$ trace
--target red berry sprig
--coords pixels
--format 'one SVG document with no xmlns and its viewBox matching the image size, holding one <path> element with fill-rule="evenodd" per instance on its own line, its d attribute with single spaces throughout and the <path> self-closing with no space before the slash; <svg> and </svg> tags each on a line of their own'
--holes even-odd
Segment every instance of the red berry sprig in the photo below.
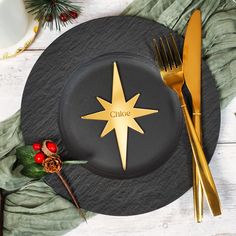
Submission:
<svg viewBox="0 0 236 236">
<path fill-rule="evenodd" d="M 76 19 L 78 16 L 78 12 L 74 11 L 70 11 L 69 14 L 70 14 L 71 18 Z"/>
<path fill-rule="evenodd" d="M 48 15 L 46 15 L 45 20 L 45 21 L 50 22 L 53 20 L 53 16 L 50 14 Z"/>
<path fill-rule="evenodd" d="M 40 152 L 36 153 L 36 155 L 34 157 L 35 162 L 38 164 L 42 164 L 45 159 L 46 156 L 45 155 L 43 152 Z"/>
<path fill-rule="evenodd" d="M 59 17 L 62 22 L 66 22 L 69 18 L 68 14 L 64 13 L 61 13 Z"/>
<path fill-rule="evenodd" d="M 55 143 L 51 141 L 47 141 L 46 144 L 46 146 L 49 150 L 50 151 L 53 153 L 57 153 L 58 148 L 56 144 L 57 143 Z"/>
<path fill-rule="evenodd" d="M 86 222 L 86 218 L 77 201 L 77 200 L 74 195 L 72 190 L 67 182 L 62 175 L 61 171 L 62 167 L 62 162 L 60 156 L 56 153 L 58 153 L 58 148 L 57 144 L 50 140 L 44 140 L 42 144 L 38 143 L 34 143 L 32 146 L 35 151 L 39 151 L 34 156 L 35 163 L 40 164 L 42 165 L 45 172 L 48 173 L 54 173 L 58 175 L 72 199 L 75 205 L 78 209 L 80 214 L 84 219 Z"/>
<path fill-rule="evenodd" d="M 39 151 L 35 154 L 34 159 L 37 164 L 42 164 L 46 158 L 47 156 L 51 156 L 52 155 L 57 154 L 58 150 L 58 147 L 56 143 L 50 140 L 46 140 L 42 143 L 44 144 L 38 143 L 34 143 L 32 146 L 35 151 Z"/>
<path fill-rule="evenodd" d="M 35 151 L 39 151 L 41 148 L 42 147 L 40 143 L 34 143 L 32 146 Z"/>
<path fill-rule="evenodd" d="M 69 11 L 69 13 L 63 12 L 61 13 L 59 17 L 62 22 L 65 22 L 69 20 L 69 18 L 76 19 L 78 16 L 78 12 L 74 11 Z"/>
</svg>

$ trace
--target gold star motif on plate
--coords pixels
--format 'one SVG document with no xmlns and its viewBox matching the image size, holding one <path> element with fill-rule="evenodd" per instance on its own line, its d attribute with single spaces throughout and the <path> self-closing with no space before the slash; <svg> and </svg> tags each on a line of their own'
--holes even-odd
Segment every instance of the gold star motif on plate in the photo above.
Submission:
<svg viewBox="0 0 236 236">
<path fill-rule="evenodd" d="M 116 136 L 120 154 L 122 165 L 124 171 L 126 170 L 127 146 L 128 132 L 128 128 L 131 128 L 139 133 L 143 134 L 144 132 L 135 119 L 136 118 L 152 114 L 158 112 L 158 110 L 139 108 L 134 107 L 140 95 L 141 94 L 137 94 L 126 102 L 126 101 L 119 74 L 116 62 L 113 62 L 113 78 L 112 97 L 112 101 L 111 103 L 97 96 L 98 103 L 99 102 L 105 110 L 101 111 L 80 117 L 83 119 L 96 120 L 103 120 L 107 122 L 101 134 L 102 138 L 114 129 Z"/>
</svg>

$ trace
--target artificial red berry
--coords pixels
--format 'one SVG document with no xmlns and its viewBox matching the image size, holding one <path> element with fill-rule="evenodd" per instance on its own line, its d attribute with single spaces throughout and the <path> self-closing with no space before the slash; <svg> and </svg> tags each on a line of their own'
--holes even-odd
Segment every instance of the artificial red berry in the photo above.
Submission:
<svg viewBox="0 0 236 236">
<path fill-rule="evenodd" d="M 53 16 L 50 14 L 48 15 L 46 15 L 45 20 L 45 21 L 50 22 L 53 20 Z"/>
<path fill-rule="evenodd" d="M 76 19 L 78 16 L 78 12 L 74 11 L 70 11 L 69 13 L 70 13 L 71 18 Z"/>
<path fill-rule="evenodd" d="M 42 147 L 40 143 L 34 143 L 32 146 L 35 151 L 39 151 L 41 148 Z"/>
<path fill-rule="evenodd" d="M 66 22 L 68 19 L 68 15 L 65 13 L 61 13 L 59 17 L 62 22 Z"/>
<path fill-rule="evenodd" d="M 34 157 L 34 159 L 37 164 L 41 164 L 44 160 L 46 156 L 45 155 L 43 152 L 38 152 Z"/>
<path fill-rule="evenodd" d="M 50 152 L 51 151 L 52 153 L 56 153 L 58 148 L 57 147 L 56 143 L 49 141 L 45 143 L 47 144 L 46 145 Z"/>
</svg>

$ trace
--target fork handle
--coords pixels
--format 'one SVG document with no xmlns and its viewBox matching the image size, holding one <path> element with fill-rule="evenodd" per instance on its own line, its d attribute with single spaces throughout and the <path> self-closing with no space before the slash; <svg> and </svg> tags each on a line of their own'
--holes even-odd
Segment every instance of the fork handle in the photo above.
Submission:
<svg viewBox="0 0 236 236">
<path fill-rule="evenodd" d="M 204 153 L 196 132 L 190 116 L 182 93 L 181 93 L 179 97 L 182 109 L 184 116 L 187 129 L 191 146 L 193 154 L 193 156 L 196 166 L 197 171 L 199 174 L 199 178 L 201 182 L 204 193 L 209 206 L 213 215 L 216 216 L 221 214 L 221 208 L 220 201 L 214 181 L 211 173 Z"/>
</svg>

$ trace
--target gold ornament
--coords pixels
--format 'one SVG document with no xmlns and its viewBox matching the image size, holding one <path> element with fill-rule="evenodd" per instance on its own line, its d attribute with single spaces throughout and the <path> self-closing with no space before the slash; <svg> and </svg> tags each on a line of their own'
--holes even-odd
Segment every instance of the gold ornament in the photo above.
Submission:
<svg viewBox="0 0 236 236">
<path fill-rule="evenodd" d="M 142 134 L 145 133 L 144 132 L 135 119 L 136 118 L 159 112 L 157 110 L 138 108 L 134 107 L 140 95 L 139 93 L 137 94 L 126 102 L 125 95 L 122 86 L 118 71 L 116 61 L 113 64 L 113 78 L 112 99 L 111 103 L 99 97 L 97 97 L 98 102 L 102 105 L 105 110 L 83 116 L 81 117 L 82 119 L 99 120 L 103 120 L 107 121 L 106 125 L 101 134 L 102 138 L 114 129 L 116 134 L 122 165 L 124 172 L 126 169 L 127 142 L 128 136 L 128 127 Z"/>
</svg>

